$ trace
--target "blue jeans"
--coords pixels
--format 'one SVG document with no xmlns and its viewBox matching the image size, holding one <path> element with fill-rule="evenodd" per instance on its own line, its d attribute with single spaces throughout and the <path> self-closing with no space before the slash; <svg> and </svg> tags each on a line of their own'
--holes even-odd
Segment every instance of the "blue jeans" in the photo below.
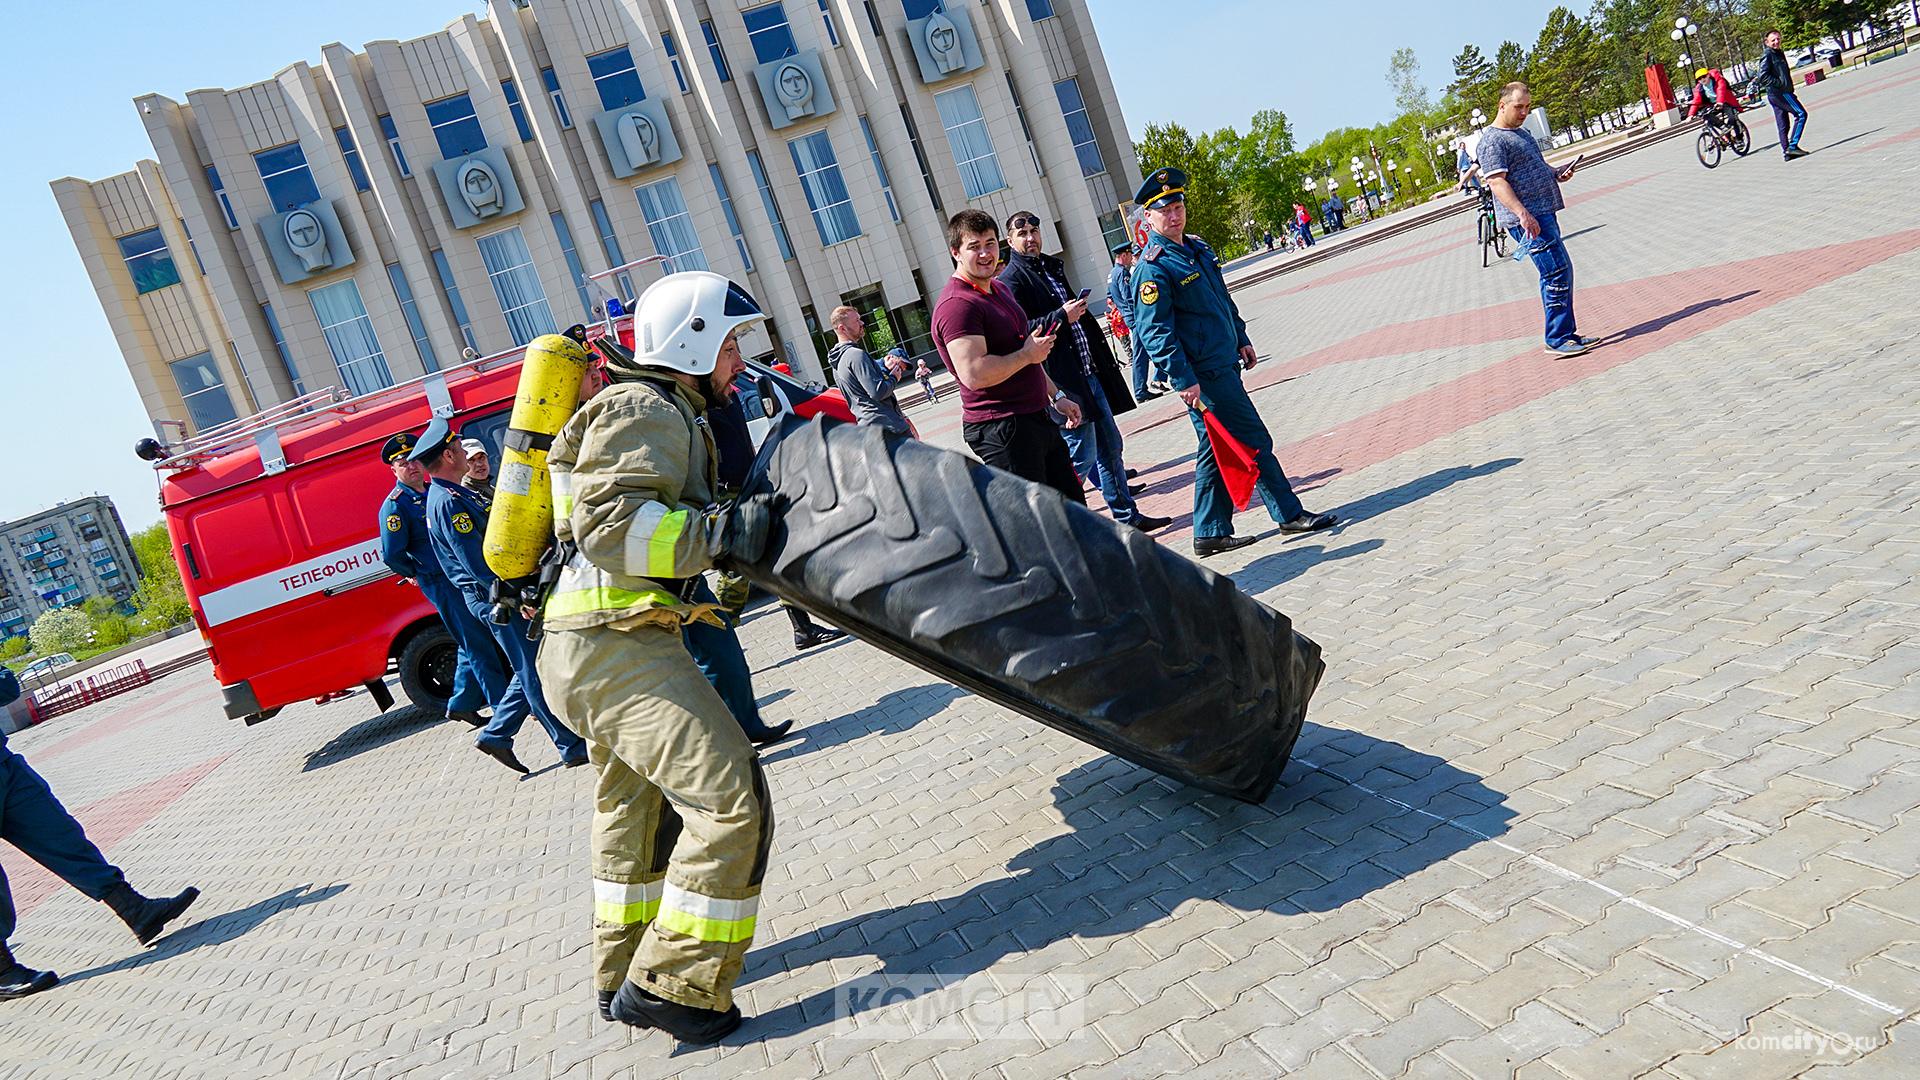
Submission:
<svg viewBox="0 0 1920 1080">
<path fill-rule="evenodd" d="M 495 703 L 493 716 L 476 740 L 479 745 L 509 746 L 530 712 L 536 716 L 565 760 L 585 760 L 586 748 L 582 738 L 559 721 L 546 704 L 535 665 L 536 645 L 525 638 L 529 623 L 516 612 L 509 624 L 502 626 L 489 621 L 485 624 L 512 671 L 502 698 Z"/>
<path fill-rule="evenodd" d="M 718 627 L 702 622 L 687 623 L 683 629 L 683 641 L 697 665 L 720 696 L 744 732 L 750 737 L 764 733 L 766 726 L 759 713 L 750 675 L 750 669 L 736 631 L 732 626 Z M 694 603 L 718 603 L 703 576 L 694 588 Z"/>
<path fill-rule="evenodd" d="M 45 781 L 23 758 L 9 749 L 0 737 L 0 837 L 92 900 L 102 900 L 114 886 L 124 883 L 123 873 L 103 857 L 79 824 L 53 794 Z M 4 872 L 0 870 L 0 946 L 8 942 L 16 926 L 17 916 Z"/>
<path fill-rule="evenodd" d="M 448 712 L 473 712 L 496 703 L 504 691 L 507 677 L 501 665 L 499 653 L 491 637 L 468 609 L 459 588 L 443 577 L 422 577 L 415 580 L 432 604 L 458 647 L 458 659 L 452 692 L 447 706 Z"/>
<path fill-rule="evenodd" d="M 1573 301 L 1573 265 L 1562 240 L 1555 213 L 1535 214 L 1540 230 L 1539 236 L 1529 240 L 1521 226 L 1510 226 L 1510 234 L 1532 260 L 1540 276 L 1540 290 L 1545 316 L 1545 343 L 1550 347 L 1557 347 L 1578 336 Z"/>
<path fill-rule="evenodd" d="M 1221 371 L 1195 371 L 1204 401 L 1230 434 L 1255 451 L 1259 477 L 1255 487 L 1275 523 L 1288 521 L 1305 513 L 1273 451 L 1272 438 L 1244 388 L 1237 366 Z M 1194 538 L 1199 539 L 1233 536 L 1233 505 L 1215 459 L 1201 412 L 1188 410 L 1198 439 L 1195 468 Z"/>
<path fill-rule="evenodd" d="M 1792 91 L 1769 90 L 1768 99 L 1774 113 L 1782 154 L 1798 147 L 1807 118 L 1806 111 Z M 1792 122 L 1789 130 L 1789 118 Z"/>
<path fill-rule="evenodd" d="M 1129 522 L 1138 512 L 1128 487 L 1121 434 L 1097 376 L 1090 376 L 1090 394 L 1081 402 L 1082 422 L 1078 427 L 1061 429 L 1077 472 L 1100 489 L 1115 520 Z"/>
</svg>

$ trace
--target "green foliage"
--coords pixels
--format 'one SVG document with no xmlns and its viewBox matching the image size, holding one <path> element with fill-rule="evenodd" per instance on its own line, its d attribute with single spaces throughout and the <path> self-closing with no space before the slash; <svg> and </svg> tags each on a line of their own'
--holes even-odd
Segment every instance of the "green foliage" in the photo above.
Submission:
<svg viewBox="0 0 1920 1080">
<path fill-rule="evenodd" d="M 1497 102 L 1498 89 L 1507 84 L 1525 79 L 1530 59 L 1523 47 L 1511 41 L 1503 41 L 1496 52 L 1494 63 L 1494 73 L 1491 81 L 1488 101 L 1483 104 L 1478 102 L 1469 103 L 1484 109 L 1490 117 Z"/>
<path fill-rule="evenodd" d="M 31 648 L 30 640 L 26 635 L 7 637 L 4 642 L 0 642 L 0 660 L 12 660 L 27 654 Z"/>
<path fill-rule="evenodd" d="M 1603 68 L 1597 38 L 1592 27 L 1583 19 L 1564 6 L 1550 12 L 1537 40 L 1529 66 L 1529 80 L 1534 106 L 1546 108 L 1549 122 L 1562 126 L 1581 125 L 1584 132 L 1586 120 L 1595 112 L 1589 106 L 1589 99 L 1597 88 Z"/>
<path fill-rule="evenodd" d="M 1447 88 L 1448 94 L 1458 99 L 1470 109 L 1476 105 L 1487 108 L 1482 102 L 1490 99 L 1490 89 L 1495 73 L 1495 65 L 1483 55 L 1478 46 L 1468 43 L 1453 60 L 1454 81 Z"/>
<path fill-rule="evenodd" d="M 97 619 L 92 620 L 93 634 L 91 641 L 94 646 L 111 649 L 125 644 L 132 639 L 132 624 L 128 618 L 116 612 Z"/>
<path fill-rule="evenodd" d="M 1420 78 L 1420 64 L 1413 49 L 1404 46 L 1395 50 L 1390 59 L 1387 80 L 1394 91 L 1397 111 L 1401 114 L 1422 114 L 1432 108 L 1426 90 Z"/>
<path fill-rule="evenodd" d="M 1244 230 L 1234 225 L 1240 200 L 1231 186 L 1231 173 L 1241 139 L 1230 127 L 1196 137 L 1177 123 L 1148 125 L 1135 147 L 1143 175 L 1163 166 L 1177 166 L 1187 173 L 1188 232 L 1203 237 L 1218 250 L 1224 260 L 1246 251 Z"/>
<path fill-rule="evenodd" d="M 89 644 L 94 630 L 93 625 L 84 610 L 70 607 L 50 610 L 43 613 L 32 624 L 29 634 L 34 650 L 43 656 L 61 652 L 75 652 L 83 649 Z"/>
<path fill-rule="evenodd" d="M 130 536 L 135 556 L 140 565 L 141 580 L 133 598 L 136 613 L 130 623 L 130 631 L 139 634 L 157 632 L 188 621 L 191 617 L 191 607 L 185 596 L 183 580 L 173 557 L 171 541 L 162 522 Z"/>
</svg>

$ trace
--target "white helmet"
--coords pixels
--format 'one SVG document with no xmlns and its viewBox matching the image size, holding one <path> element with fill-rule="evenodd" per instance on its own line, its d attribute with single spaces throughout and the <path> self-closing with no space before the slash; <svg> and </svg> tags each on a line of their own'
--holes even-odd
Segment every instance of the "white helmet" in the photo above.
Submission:
<svg viewBox="0 0 1920 1080">
<path fill-rule="evenodd" d="M 704 271 L 670 273 L 647 288 L 636 304 L 634 319 L 634 364 L 703 376 L 714 371 L 721 348 L 729 334 L 742 325 L 766 317 L 757 302 L 740 286 L 720 274 Z"/>
</svg>

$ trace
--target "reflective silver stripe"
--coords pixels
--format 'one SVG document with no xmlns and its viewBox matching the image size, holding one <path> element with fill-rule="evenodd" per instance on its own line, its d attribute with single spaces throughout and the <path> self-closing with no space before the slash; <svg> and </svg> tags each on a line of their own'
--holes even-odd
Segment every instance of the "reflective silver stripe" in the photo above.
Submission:
<svg viewBox="0 0 1920 1080">
<path fill-rule="evenodd" d="M 658 560 L 653 557 L 652 544 L 662 524 L 672 512 L 672 508 L 654 500 L 649 500 L 638 509 L 629 525 L 623 554 L 626 572 L 633 576 L 673 576 L 671 567 L 663 568 L 654 565 Z"/>
<path fill-rule="evenodd" d="M 702 918 L 731 922 L 757 916 L 759 897 L 741 899 L 721 899 L 693 892 L 667 881 L 661 899 L 661 906 Z"/>
</svg>

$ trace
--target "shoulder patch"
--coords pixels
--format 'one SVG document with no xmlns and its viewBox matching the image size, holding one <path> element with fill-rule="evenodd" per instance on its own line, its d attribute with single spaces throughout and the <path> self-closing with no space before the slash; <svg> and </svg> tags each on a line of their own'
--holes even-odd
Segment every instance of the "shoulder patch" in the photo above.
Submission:
<svg viewBox="0 0 1920 1080">
<path fill-rule="evenodd" d="M 398 532 L 402 530 L 403 526 L 403 520 L 400 514 L 390 514 L 386 516 L 385 523 L 387 531 L 392 532 Z"/>
<path fill-rule="evenodd" d="M 469 534 L 473 532 L 475 527 L 474 518 L 463 510 L 452 515 L 451 522 L 454 530 L 462 534 Z"/>
<path fill-rule="evenodd" d="M 1140 284 L 1138 291 L 1138 300 L 1140 304 L 1151 305 L 1156 303 L 1160 294 L 1159 284 L 1155 281 L 1149 280 Z"/>
<path fill-rule="evenodd" d="M 1155 243 L 1149 245 L 1141 255 L 1141 259 L 1146 262 L 1156 262 L 1164 252 L 1164 248 L 1159 243 Z"/>
</svg>

